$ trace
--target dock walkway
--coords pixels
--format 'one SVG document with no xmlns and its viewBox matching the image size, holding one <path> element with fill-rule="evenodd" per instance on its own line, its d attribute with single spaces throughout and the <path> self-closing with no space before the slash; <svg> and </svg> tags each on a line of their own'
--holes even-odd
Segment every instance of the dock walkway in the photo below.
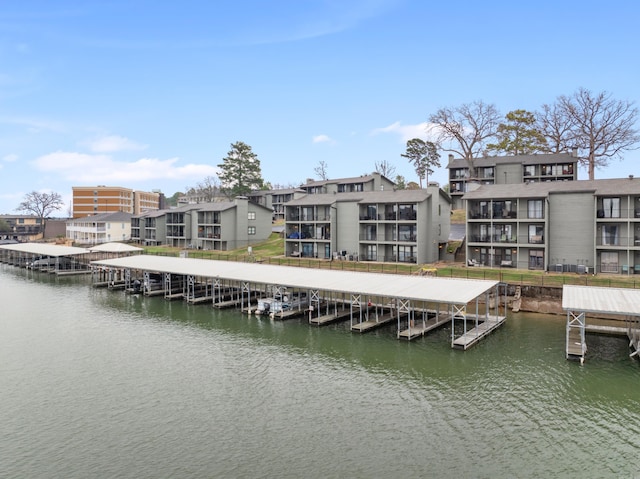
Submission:
<svg viewBox="0 0 640 479">
<path fill-rule="evenodd" d="M 495 316 L 491 315 L 487 317 L 479 318 L 478 321 L 483 320 L 478 325 L 461 336 L 455 339 L 452 343 L 452 347 L 465 350 L 469 348 L 489 334 L 506 322 L 506 317 L 502 316 Z M 475 320 L 475 318 L 468 316 L 466 320 Z"/>
<path fill-rule="evenodd" d="M 415 321 L 414 326 L 409 325 L 407 329 L 398 332 L 397 337 L 400 339 L 412 340 L 423 336 L 428 332 L 446 324 L 450 321 L 450 313 L 439 313 L 424 321 L 420 320 Z"/>
<path fill-rule="evenodd" d="M 396 313 L 389 313 L 369 320 L 360 322 L 351 326 L 351 331 L 357 332 L 364 333 L 388 323 L 398 320 Z M 376 316 L 370 313 L 369 317 Z"/>
</svg>

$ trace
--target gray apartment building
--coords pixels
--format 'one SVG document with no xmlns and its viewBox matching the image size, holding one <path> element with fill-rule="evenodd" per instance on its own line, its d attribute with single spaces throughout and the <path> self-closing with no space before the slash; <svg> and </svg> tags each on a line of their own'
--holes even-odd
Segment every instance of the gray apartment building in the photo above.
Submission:
<svg viewBox="0 0 640 479">
<path fill-rule="evenodd" d="M 640 179 L 631 177 L 619 179 L 584 180 L 562 182 L 533 182 L 521 184 L 484 185 L 463 195 L 466 205 L 466 256 L 469 263 L 494 267 L 510 267 L 584 273 L 607 273 L 640 274 Z"/>
<path fill-rule="evenodd" d="M 447 167 L 449 171 L 449 191 L 452 198 L 454 209 L 464 208 L 462 200 L 463 195 L 480 185 L 503 184 L 516 184 L 542 182 L 573 181 L 578 179 L 577 174 L 577 158 L 574 153 L 560 153 L 556 154 L 540 154 L 484 157 L 474 160 L 475 175 L 471 176 L 466 160 L 452 157 L 454 156 L 449 154 L 449 162 Z"/>
<path fill-rule="evenodd" d="M 349 259 L 365 261 L 416 263 L 431 263 L 443 258 L 450 227 L 451 199 L 435 182 L 426 189 L 414 190 L 393 190 L 393 184 L 386 189 L 383 184 L 366 191 L 334 191 L 320 194 L 316 191 L 286 204 L 285 233 L 285 255 L 292 257 L 310 257 L 326 259 Z M 314 182 L 313 189 L 317 183 L 336 185 L 348 183 L 332 183 Z"/>
<path fill-rule="evenodd" d="M 309 179 L 302 185 L 298 188 L 302 190 L 307 194 L 327 194 L 340 193 L 363 192 L 391 190 L 395 187 L 395 183 L 377 172 L 356 177 L 321 180 L 315 180 Z"/>
<path fill-rule="evenodd" d="M 209 203 L 189 204 L 178 208 L 139 215 L 132 219 L 132 238 L 143 244 L 164 244 L 175 247 L 209 250 L 229 250 L 247 246 L 268 239 L 272 230 L 272 211 L 266 207 L 250 202 L 246 197 L 238 197 L 231 201 Z"/>
</svg>

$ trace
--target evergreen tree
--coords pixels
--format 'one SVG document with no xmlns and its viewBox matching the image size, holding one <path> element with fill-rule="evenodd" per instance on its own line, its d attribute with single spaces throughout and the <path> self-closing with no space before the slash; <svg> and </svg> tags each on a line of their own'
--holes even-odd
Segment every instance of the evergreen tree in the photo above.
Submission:
<svg viewBox="0 0 640 479">
<path fill-rule="evenodd" d="M 546 140 L 544 136 L 536 127 L 537 122 L 534 113 L 520 109 L 509 112 L 505 117 L 508 122 L 499 124 L 496 133 L 498 143 L 487 145 L 487 149 L 499 152 L 503 152 L 509 155 L 522 155 L 545 151 L 546 149 Z"/>
<path fill-rule="evenodd" d="M 223 160 L 223 163 L 217 165 L 221 170 L 219 176 L 222 191 L 227 197 L 231 198 L 248 194 L 254 190 L 262 189 L 264 185 L 264 181 L 262 177 L 260 162 L 257 156 L 252 150 L 250 146 L 242 142 L 238 142 L 231 144 L 231 149 Z"/>
</svg>

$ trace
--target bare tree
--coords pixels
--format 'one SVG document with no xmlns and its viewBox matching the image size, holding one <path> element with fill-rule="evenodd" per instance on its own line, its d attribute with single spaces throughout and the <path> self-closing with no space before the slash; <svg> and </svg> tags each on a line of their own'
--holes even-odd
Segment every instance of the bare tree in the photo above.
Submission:
<svg viewBox="0 0 640 479">
<path fill-rule="evenodd" d="M 573 149 L 576 141 L 575 138 L 573 120 L 567 113 L 567 112 L 556 103 L 552 105 L 544 104 L 539 112 L 536 113 L 536 127 L 546 139 L 546 153 L 562 153 Z"/>
<path fill-rule="evenodd" d="M 326 162 L 321 160 L 318 165 L 314 169 L 315 174 L 317 175 L 319 179 L 324 181 L 328 179 L 328 166 Z"/>
<path fill-rule="evenodd" d="M 408 159 L 413 165 L 420 182 L 420 188 L 422 188 L 422 181 L 425 177 L 428 184 L 428 176 L 434 172 L 433 167 L 440 167 L 438 148 L 436 144 L 417 138 L 415 138 L 407 141 L 406 153 L 399 155 Z"/>
<path fill-rule="evenodd" d="M 48 193 L 33 191 L 25 195 L 24 199 L 15 210 L 33 214 L 38 217 L 43 231 L 44 233 L 45 223 L 45 219 L 53 212 L 61 209 L 64 205 L 61 195 L 55 192 Z"/>
<path fill-rule="evenodd" d="M 495 137 L 500 119 L 500 115 L 496 107 L 492 104 L 486 104 L 480 100 L 470 104 L 466 104 L 453 108 L 442 108 L 429 117 L 429 122 L 433 124 L 439 147 L 444 151 L 455 153 L 467 161 L 470 177 L 475 177 L 475 169 L 474 160 L 483 154 L 490 139 Z"/>
<path fill-rule="evenodd" d="M 612 99 L 611 94 L 605 91 L 595 94 L 585 88 L 581 88 L 571 96 L 560 96 L 557 101 L 558 107 L 563 110 L 567 117 L 571 120 L 574 137 L 580 152 L 580 160 L 582 164 L 587 166 L 589 179 L 593 180 L 595 176 L 595 169 L 607 166 L 611 158 L 620 157 L 623 151 L 637 148 L 640 137 L 634 128 L 638 115 L 638 111 L 633 102 Z"/>
<path fill-rule="evenodd" d="M 217 178 L 210 176 L 206 176 L 203 181 L 199 182 L 196 186 L 197 195 L 205 202 L 211 202 L 215 201 L 215 198 L 220 195 L 220 182 Z"/>
<path fill-rule="evenodd" d="M 375 171 L 379 173 L 387 178 L 391 178 L 395 173 L 396 167 L 386 160 L 379 162 L 375 162 Z"/>
</svg>

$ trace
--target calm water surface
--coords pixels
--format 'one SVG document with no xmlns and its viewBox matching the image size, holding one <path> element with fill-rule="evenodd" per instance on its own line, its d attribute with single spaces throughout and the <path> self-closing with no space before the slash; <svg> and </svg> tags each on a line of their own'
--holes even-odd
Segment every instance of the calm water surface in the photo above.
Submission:
<svg viewBox="0 0 640 479">
<path fill-rule="evenodd" d="M 589 356 L 584 366 L 564 359 L 564 318 L 520 314 L 509 316 L 506 326 L 468 352 L 450 350 L 448 327 L 412 343 L 397 341 L 391 327 L 363 335 L 352 334 L 345 323 L 317 329 L 300 320 L 276 322 L 227 311 L 91 288 L 88 278 L 58 278 L 0 264 L 0 478 L 256 478 L 537 477 L 640 477 L 640 363 L 630 358 L 626 339 L 589 335 Z"/>
</svg>

